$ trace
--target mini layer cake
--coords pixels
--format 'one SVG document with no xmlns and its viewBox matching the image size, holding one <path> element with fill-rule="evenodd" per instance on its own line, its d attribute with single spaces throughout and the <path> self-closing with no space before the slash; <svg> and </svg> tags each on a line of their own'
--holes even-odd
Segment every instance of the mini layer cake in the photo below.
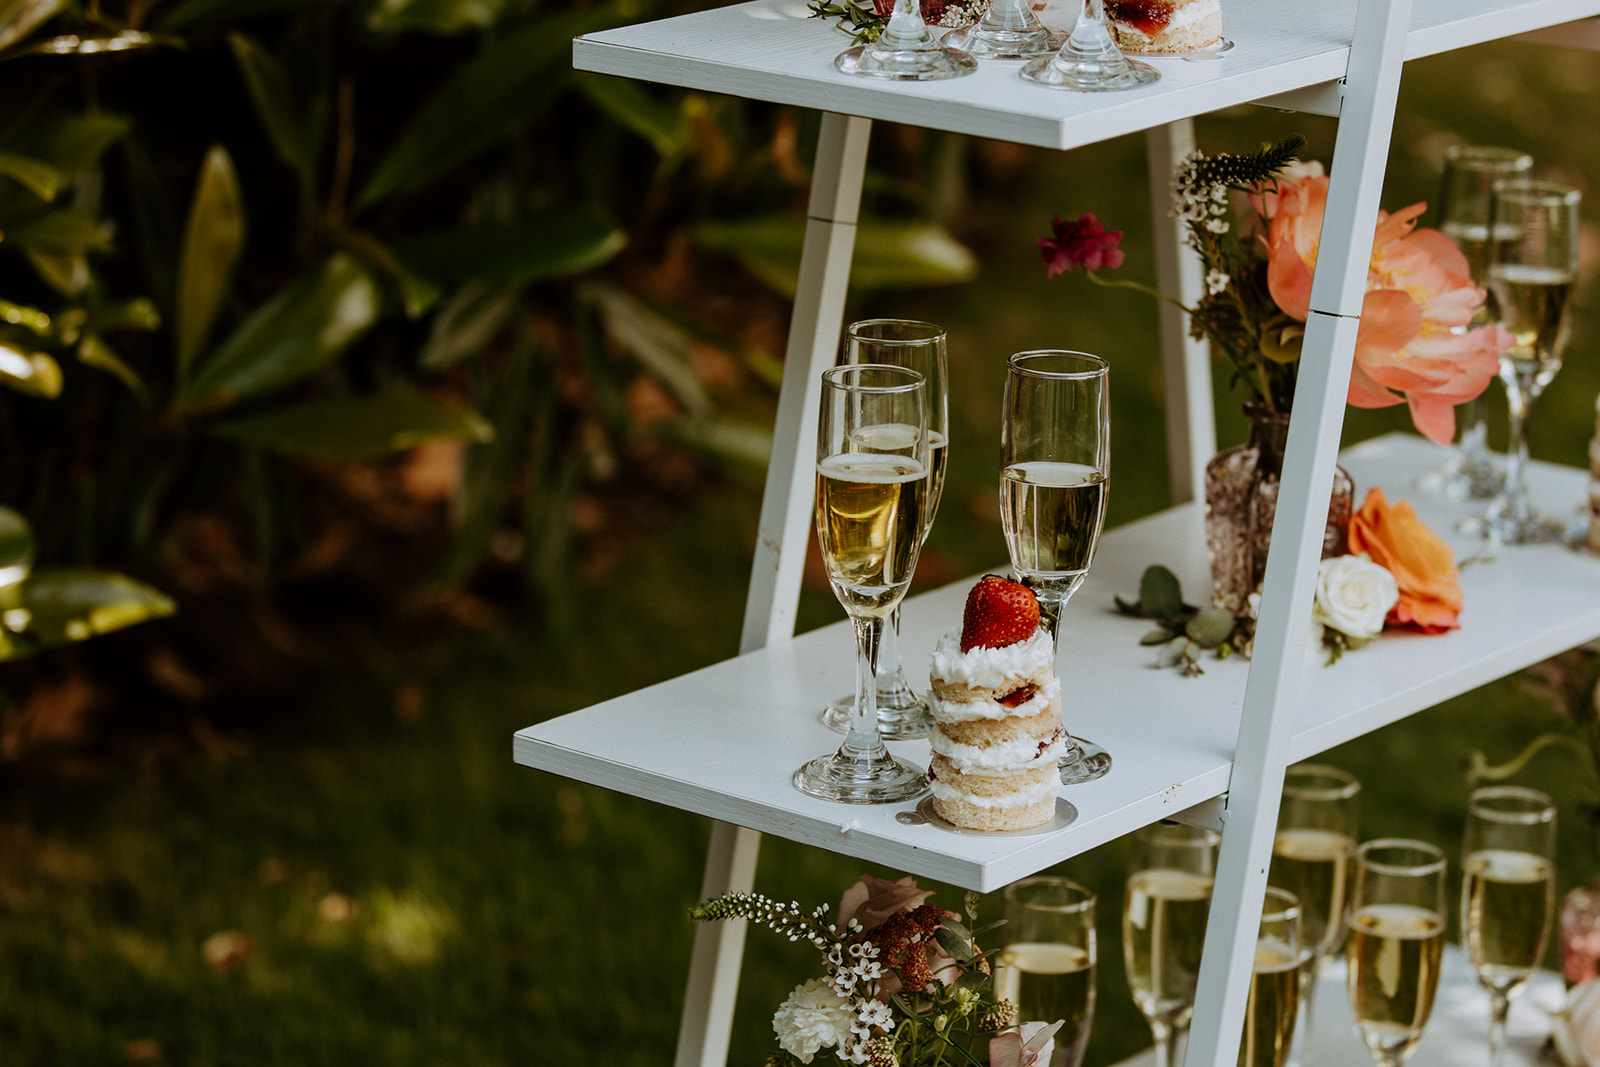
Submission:
<svg viewBox="0 0 1600 1067">
<path fill-rule="evenodd" d="M 1222 25 L 1221 0 L 1105 0 L 1104 7 L 1118 46 L 1123 52 L 1141 54 L 1180 54 L 1215 46 L 1221 37 Z"/>
<path fill-rule="evenodd" d="M 1060 686 L 1054 671 L 1052 641 L 1038 626 L 1038 607 L 1031 591 L 1016 583 L 990 574 L 969 593 L 962 631 L 944 634 L 933 652 L 930 674 L 934 730 L 930 737 L 933 754 L 929 773 L 934 811 L 956 827 L 985 831 L 1021 830 L 1043 825 L 1053 817 L 1061 786 L 1057 764 L 1064 748 L 1059 699 Z"/>
</svg>

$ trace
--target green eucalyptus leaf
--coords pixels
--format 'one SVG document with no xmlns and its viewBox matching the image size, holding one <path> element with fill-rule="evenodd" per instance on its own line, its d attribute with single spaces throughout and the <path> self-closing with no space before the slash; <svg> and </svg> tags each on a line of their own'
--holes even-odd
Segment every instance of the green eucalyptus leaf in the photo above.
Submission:
<svg viewBox="0 0 1600 1067">
<path fill-rule="evenodd" d="M 467 31 L 486 29 L 495 25 L 505 9 L 505 0 L 378 0 L 367 17 L 368 28 L 377 32 L 421 31 L 442 36 L 453 36 Z"/>
<path fill-rule="evenodd" d="M 47 398 L 54 398 L 60 395 L 63 383 L 62 373 L 58 364 L 49 354 L 25 350 L 0 338 L 0 384 L 22 393 Z"/>
<path fill-rule="evenodd" d="M 1157 664 L 1159 668 L 1168 668 L 1179 665 L 1185 660 L 1186 641 L 1174 641 L 1163 646 L 1158 655 Z"/>
<path fill-rule="evenodd" d="M 377 320 L 381 304 L 379 288 L 368 272 L 347 255 L 336 254 L 258 307 L 210 358 L 200 364 L 191 385 L 178 399 L 176 407 L 184 412 L 223 407 L 239 400 L 269 393 L 301 380 L 330 365 Z"/>
<path fill-rule="evenodd" d="M 295 114 L 293 85 L 287 68 L 262 46 L 241 32 L 235 31 L 228 34 L 228 41 L 262 125 L 277 156 L 300 180 L 304 188 L 309 184 L 310 178 L 303 134 Z"/>
<path fill-rule="evenodd" d="M 8 228 L 4 234 L 5 241 L 26 251 L 45 255 L 74 256 L 109 249 L 111 242 L 105 227 L 91 214 L 76 208 L 63 208 L 50 211 L 31 220 Z"/>
<path fill-rule="evenodd" d="M 95 166 L 107 150 L 129 132 L 132 124 L 127 117 L 109 112 L 89 112 L 59 121 L 52 133 L 47 158 L 63 175 L 72 176 L 80 174 Z"/>
<path fill-rule="evenodd" d="M 322 399 L 294 407 L 218 424 L 213 431 L 217 435 L 287 454 L 338 462 L 366 462 L 434 440 L 464 440 L 481 444 L 494 438 L 493 427 L 481 416 L 435 399 L 406 385 L 372 397 Z"/>
<path fill-rule="evenodd" d="M 942 227 L 926 222 L 863 222 L 858 226 L 850 275 L 853 286 L 868 288 L 907 288 L 953 284 L 970 280 L 976 274 L 976 261 L 971 252 Z M 700 246 L 733 255 L 754 275 L 776 291 L 793 296 L 797 282 L 799 261 L 807 224 L 806 219 L 784 215 L 733 222 L 713 222 L 694 227 L 689 234 Z"/>
<path fill-rule="evenodd" d="M 119 574 L 75 568 L 36 570 L 22 586 L 21 609 L 26 615 L 24 638 L 7 656 L 79 641 L 173 614 L 177 608 L 169 596 L 152 587 Z"/>
<path fill-rule="evenodd" d="M 138 399 L 143 405 L 149 402 L 149 391 L 136 372 L 123 361 L 110 346 L 94 333 L 86 333 L 77 347 L 77 355 L 80 361 L 87 365 L 111 374 L 124 384 Z"/>
<path fill-rule="evenodd" d="M 1140 589 L 1140 607 L 1147 617 L 1160 618 L 1176 614 L 1183 606 L 1180 583 L 1176 576 L 1168 568 L 1158 565 L 1152 565 L 1145 570 L 1141 578 Z"/>
<path fill-rule="evenodd" d="M 1230 637 L 1235 625 L 1235 618 L 1227 608 L 1215 607 L 1199 613 L 1190 618 L 1185 625 L 1185 635 L 1202 648 L 1215 648 Z"/>
<path fill-rule="evenodd" d="M 1140 639 L 1140 644 L 1144 646 L 1150 646 L 1167 643 L 1177 635 L 1165 629 L 1157 629 L 1146 632 Z"/>
<path fill-rule="evenodd" d="M 245 240 L 246 215 L 238 180 L 231 158 L 222 145 L 212 145 L 203 160 L 191 202 L 180 259 L 176 306 L 175 340 L 178 380 L 185 381 L 195 358 L 210 333 L 222 304 Z"/>
<path fill-rule="evenodd" d="M 62 174 L 48 163 L 28 157 L 0 151 L 0 174 L 12 179 L 22 185 L 40 200 L 48 202 L 54 200 L 65 180 Z"/>
<path fill-rule="evenodd" d="M 0 506 L 0 590 L 10 589 L 28 577 L 32 569 L 35 558 L 35 547 L 30 526 L 24 516 L 10 508 Z"/>
<path fill-rule="evenodd" d="M 941 926 L 935 933 L 935 938 L 941 948 L 959 964 L 964 965 L 970 961 L 973 954 L 969 943 L 949 929 Z"/>
<path fill-rule="evenodd" d="M 394 242 L 394 253 L 415 272 L 443 283 L 472 281 L 520 283 L 576 275 L 595 268 L 615 256 L 626 244 L 626 232 L 590 210 L 573 207 L 519 222 L 477 224 L 411 237 Z"/>
<path fill-rule="evenodd" d="M 614 122 L 638 135 L 651 145 L 659 155 L 670 158 L 684 153 L 691 146 L 692 126 L 686 113 L 676 99 L 665 102 L 634 80 L 594 74 L 583 74 L 576 79 L 576 84 L 585 97 Z"/>
<path fill-rule="evenodd" d="M 23 39 L 36 28 L 63 10 L 66 5 L 65 0 L 9 0 L 9 2 L 0 2 L 0 52 L 4 52 Z"/>
</svg>

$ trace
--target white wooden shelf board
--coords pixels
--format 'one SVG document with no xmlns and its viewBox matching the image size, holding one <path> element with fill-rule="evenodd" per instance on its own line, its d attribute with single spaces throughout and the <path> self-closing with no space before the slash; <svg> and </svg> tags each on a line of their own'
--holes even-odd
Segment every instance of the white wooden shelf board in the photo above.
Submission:
<svg viewBox="0 0 1600 1067">
<path fill-rule="evenodd" d="M 1087 582 L 1066 609 L 1059 669 L 1067 729 L 1106 746 L 1115 763 L 1106 778 L 1066 790 L 1078 817 L 1063 829 L 1024 835 L 968 835 L 897 820 L 917 805 L 850 806 L 809 799 L 789 784 L 794 768 L 840 743 L 817 717 L 823 705 L 853 687 L 853 635 L 845 621 L 517 732 L 513 756 L 518 763 L 977 891 L 989 891 L 1226 792 L 1249 664 L 1207 657 L 1202 678 L 1154 668 L 1155 651 L 1137 643 L 1152 623 L 1115 614 L 1112 596 L 1134 597 L 1145 566 L 1160 562 L 1177 572 L 1192 603 L 1209 593 L 1201 509 L 1189 504 L 1106 532 Z M 1393 633 L 1327 668 L 1308 631 L 1304 699 L 1290 758 L 1300 760 L 1600 635 L 1600 558 L 1552 545 L 1505 548 L 1495 562 L 1470 565 L 1461 574 L 1466 603 L 1460 630 L 1439 637 Z M 1356 482 L 1358 505 L 1369 486 L 1382 485 L 1391 502 L 1405 498 L 1464 558 L 1477 548 L 1452 530 L 1470 508 L 1425 498 L 1410 488 L 1414 477 L 1443 459 L 1444 451 L 1413 435 L 1395 434 L 1355 446 L 1341 460 Z M 958 627 L 970 578 L 906 600 L 901 643 L 909 677 L 920 690 L 931 648 L 941 632 Z M 1587 495 L 1585 473 L 1536 463 L 1530 484 L 1549 513 L 1572 514 Z M 927 764 L 927 742 L 895 742 L 890 750 L 915 763 Z"/>
<path fill-rule="evenodd" d="M 1224 32 L 1236 47 L 1219 57 L 1205 60 L 1149 57 L 1163 75 L 1150 87 L 1114 93 L 1075 93 L 1046 89 L 1018 78 L 1019 62 L 983 61 L 971 76 L 935 82 L 896 82 L 849 76 L 835 71 L 831 61 L 850 41 L 830 20 L 809 17 L 805 0 L 752 0 L 743 3 L 585 35 L 574 40 L 574 68 L 721 93 L 1052 148 L 1074 147 L 1342 78 L 1346 69 L 1357 0 L 1284 3 L 1280 0 L 1225 0 Z M 1600 14 L 1600 0 L 1415 0 L 1406 58 L 1412 59 Z M 1070 26 L 1076 4 L 1053 0 L 1042 17 L 1048 24 Z"/>
</svg>

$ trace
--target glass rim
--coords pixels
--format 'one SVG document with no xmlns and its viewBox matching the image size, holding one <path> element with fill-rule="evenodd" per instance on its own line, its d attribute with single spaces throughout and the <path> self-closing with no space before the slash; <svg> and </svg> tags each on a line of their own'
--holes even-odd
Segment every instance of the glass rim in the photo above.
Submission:
<svg viewBox="0 0 1600 1067">
<path fill-rule="evenodd" d="M 822 373 L 821 377 L 824 384 L 831 387 L 878 395 L 889 395 L 912 392 L 925 387 L 925 376 L 913 369 L 893 364 L 865 363 L 849 363 L 829 368 Z M 870 380 L 848 381 L 844 380 L 853 377 L 863 379 L 899 377 L 906 380 L 875 382 Z"/>
<path fill-rule="evenodd" d="M 1202 847 L 1214 847 L 1220 844 L 1221 833 L 1211 828 L 1164 820 L 1160 820 L 1137 829 L 1136 835 L 1146 843 L 1165 848 Z"/>
<path fill-rule="evenodd" d="M 1007 361 L 1008 370 L 1020 375 L 1050 380 L 1085 381 L 1108 375 L 1109 363 L 1102 357 L 1082 351 L 1059 349 L 1036 349 L 1020 351 L 1012 354 Z M 1067 370 L 1051 370 L 1029 365 L 1033 360 L 1058 359 L 1080 364 L 1078 368 Z"/>
<path fill-rule="evenodd" d="M 1474 790 L 1469 796 L 1468 810 L 1473 816 L 1500 823 L 1518 825 L 1536 825 L 1555 821 L 1558 806 L 1552 797 L 1540 791 L 1520 786 L 1489 786 Z M 1491 801 L 1513 801 L 1518 803 L 1505 807 L 1499 807 L 1484 803 Z"/>
<path fill-rule="evenodd" d="M 1284 922 L 1300 918 L 1302 910 L 1298 897 L 1293 893 L 1278 887 L 1268 886 L 1265 891 L 1261 922 Z M 1276 898 L 1278 902 L 1275 908 L 1272 903 Z"/>
<path fill-rule="evenodd" d="M 1533 157 L 1525 151 L 1507 146 L 1479 145 L 1460 143 L 1447 146 L 1445 156 L 1447 163 L 1463 165 L 1470 170 L 1492 170 L 1505 165 L 1510 165 L 1523 170 L 1530 168 L 1533 164 Z"/>
<path fill-rule="evenodd" d="M 1545 178 L 1516 177 L 1497 179 L 1491 186 L 1492 195 L 1498 199 L 1530 204 L 1575 204 L 1581 199 L 1581 191 L 1571 183 Z"/>
<path fill-rule="evenodd" d="M 1332 765 L 1309 762 L 1292 765 L 1286 770 L 1283 794 L 1298 800 L 1345 800 L 1354 798 L 1361 791 L 1362 783 L 1354 774 Z M 1334 780 L 1338 785 L 1297 784 L 1290 781 L 1296 775 Z"/>
<path fill-rule="evenodd" d="M 934 323 L 923 320 L 888 317 L 862 319 L 851 323 L 845 329 L 846 338 L 859 340 L 885 347 L 915 347 L 945 340 L 946 332 L 944 328 Z M 858 334 L 858 328 L 891 325 L 906 327 L 921 327 L 926 329 L 926 336 L 906 337 L 883 337 Z"/>
<path fill-rule="evenodd" d="M 1389 875 L 1419 875 L 1444 872 L 1447 868 L 1447 859 L 1442 849 L 1435 845 L 1421 840 L 1391 837 L 1375 839 L 1363 843 L 1358 847 L 1356 857 L 1358 865 L 1379 873 Z M 1405 852 L 1427 856 L 1425 861 L 1402 862 L 1375 858 L 1371 854 L 1382 851 Z"/>
<path fill-rule="evenodd" d="M 1067 915 L 1082 913 L 1095 907 L 1097 903 L 1097 893 L 1087 886 L 1074 880 L 1058 876 L 1037 876 L 1018 880 L 1005 888 L 1003 895 L 1006 904 L 1020 906 L 1036 911 Z M 1045 886 L 1065 890 L 1075 898 L 1065 902 L 1036 902 L 1020 899 L 1016 891 Z"/>
</svg>

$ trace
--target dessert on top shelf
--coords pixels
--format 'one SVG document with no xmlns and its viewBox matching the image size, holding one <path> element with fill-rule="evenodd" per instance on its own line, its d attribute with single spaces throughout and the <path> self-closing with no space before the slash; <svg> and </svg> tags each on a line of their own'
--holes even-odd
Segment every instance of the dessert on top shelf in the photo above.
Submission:
<svg viewBox="0 0 1600 1067">
<path fill-rule="evenodd" d="M 1222 0 L 1105 0 L 1104 7 L 1118 47 L 1125 52 L 1136 54 L 1181 54 L 1214 47 L 1220 41 L 1222 29 Z"/>
</svg>

